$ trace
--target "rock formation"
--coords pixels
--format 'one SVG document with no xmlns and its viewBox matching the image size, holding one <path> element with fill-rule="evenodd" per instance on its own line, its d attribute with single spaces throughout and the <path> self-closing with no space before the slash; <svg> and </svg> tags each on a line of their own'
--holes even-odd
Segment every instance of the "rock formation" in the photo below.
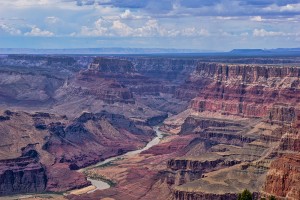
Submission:
<svg viewBox="0 0 300 200">
<path fill-rule="evenodd" d="M 151 127 L 161 123 L 166 119 L 160 129 L 168 133 L 159 144 L 138 155 L 115 161 L 107 166 L 92 169 L 88 172 L 112 180 L 117 185 L 106 190 L 80 195 L 69 195 L 68 199 L 96 199 L 108 197 L 116 199 L 176 199 L 180 200 L 195 199 L 236 199 L 238 193 L 247 188 L 253 193 L 256 199 L 273 195 L 279 198 L 300 199 L 299 163 L 300 139 L 299 133 L 300 123 L 300 77 L 299 58 L 260 58 L 184 57 L 121 56 L 117 57 L 51 56 L 29 56 L 15 55 L 0 58 L 0 64 L 0 107 L 5 111 L 0 114 L 0 196 L 20 193 L 59 192 L 84 187 L 90 184 L 84 175 L 76 170 L 96 163 L 101 160 L 143 147 L 155 134 Z"/>
<path fill-rule="evenodd" d="M 153 137 L 154 133 L 146 124 L 140 124 L 136 126 L 134 121 L 128 119 L 123 116 L 105 112 L 101 112 L 96 114 L 89 113 L 85 113 L 75 120 L 69 120 L 64 116 L 57 116 L 46 113 L 38 113 L 32 114 L 21 112 L 4 111 L 2 118 L 4 119 L 0 123 L 2 137 L 0 151 L 2 158 L 0 162 L 0 181 L 1 195 L 5 195 L 17 193 L 28 193 L 50 191 L 60 192 L 89 185 L 84 175 L 74 170 L 93 164 L 103 159 L 142 147 Z"/>
</svg>

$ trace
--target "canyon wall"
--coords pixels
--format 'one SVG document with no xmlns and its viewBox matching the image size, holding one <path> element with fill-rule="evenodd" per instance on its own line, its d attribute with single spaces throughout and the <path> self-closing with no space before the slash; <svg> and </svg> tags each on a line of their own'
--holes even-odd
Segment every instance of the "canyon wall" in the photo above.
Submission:
<svg viewBox="0 0 300 200">
<path fill-rule="evenodd" d="M 4 195 L 8 195 L 22 193 L 36 193 L 45 191 L 47 183 L 47 179 L 45 167 L 39 162 L 39 155 L 35 149 L 34 150 L 34 145 L 29 145 L 22 149 L 23 152 L 20 158 L 1 160 L 0 163 L 0 196 Z"/>
<path fill-rule="evenodd" d="M 203 112 L 204 111 L 219 112 L 223 114 L 237 115 L 245 117 L 265 117 L 274 104 L 287 103 L 292 106 L 298 106 L 300 96 L 300 83 L 299 81 L 300 71 L 299 67 L 283 66 L 271 66 L 267 65 L 263 66 L 253 65 L 236 65 L 209 63 L 199 63 L 194 73 L 190 76 L 191 84 L 195 81 L 196 85 L 198 80 L 205 80 L 209 83 L 205 87 L 199 86 L 199 92 L 196 98 L 191 103 L 191 108 L 197 111 Z"/>
<path fill-rule="evenodd" d="M 117 57 L 19 56 L 15 55 L 1 58 L 0 107 L 11 109 L 0 113 L 0 132 L 2 137 L 0 143 L 0 195 L 45 191 L 60 192 L 90 185 L 84 175 L 76 171 L 101 160 L 143 147 L 155 134 L 151 127 L 161 123 L 164 119 L 171 116 L 163 126 L 173 134 L 165 137 L 160 144 L 134 157 L 119 161 L 113 166 L 95 169 L 100 175 L 104 174 L 117 182 L 117 187 L 81 196 L 72 196 L 71 199 L 97 199 L 107 197 L 143 199 L 236 199 L 237 194 L 247 187 L 257 196 L 258 192 L 266 196 L 274 195 L 279 198 L 299 199 L 299 161 L 300 141 L 299 137 L 300 119 L 300 68 L 292 63 L 298 59 L 287 58 L 226 58 L 132 57 L 121 56 Z M 137 189 L 136 185 L 144 186 Z M 163 194 L 158 197 L 158 192 Z"/>
<path fill-rule="evenodd" d="M 98 162 L 109 157 L 125 153 L 142 147 L 154 137 L 154 131 L 145 123 L 141 123 L 137 124 L 133 121 L 123 116 L 106 112 L 94 113 L 84 113 L 74 120 L 70 120 L 65 116 L 58 116 L 47 113 L 37 113 L 31 114 L 23 112 L 14 112 L 6 110 L 0 117 L 0 125 L 2 138 L 0 144 L 0 152 L 1 156 L 0 165 L 0 196 L 21 193 L 32 193 L 49 191 L 58 192 L 74 189 L 90 185 L 83 174 L 76 171 L 81 168 Z"/>
</svg>

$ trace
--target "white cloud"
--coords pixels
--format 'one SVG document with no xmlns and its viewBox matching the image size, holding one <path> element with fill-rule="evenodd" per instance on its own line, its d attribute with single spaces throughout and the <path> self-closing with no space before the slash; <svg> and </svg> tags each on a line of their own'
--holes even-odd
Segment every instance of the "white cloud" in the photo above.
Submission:
<svg viewBox="0 0 300 200">
<path fill-rule="evenodd" d="M 50 16 L 46 18 L 45 21 L 46 23 L 51 24 L 55 24 L 61 21 L 58 17 L 52 16 Z"/>
<path fill-rule="evenodd" d="M 128 36 L 133 35 L 134 31 L 134 29 L 130 27 L 126 24 L 121 22 L 120 20 L 116 20 L 115 22 L 114 20 L 111 28 L 115 33 L 116 31 L 116 35 L 123 36 Z"/>
<path fill-rule="evenodd" d="M 300 34 L 300 33 L 296 32 L 298 33 L 292 33 L 282 32 L 268 31 L 264 29 L 254 29 L 253 34 L 253 36 L 258 37 L 267 37 L 282 36 L 290 36 L 294 37 L 295 36 L 299 36 Z"/>
<path fill-rule="evenodd" d="M 59 9 L 71 11 L 85 10 L 89 10 L 93 9 L 93 7 L 85 6 L 78 6 L 76 5 L 76 1 L 70 0 L 0 0 L 0 9 L 1 11 L 21 9 L 23 10 L 42 9 Z"/>
<path fill-rule="evenodd" d="M 33 26 L 31 31 L 29 32 L 27 32 L 23 35 L 28 36 L 39 36 L 50 37 L 54 35 L 55 34 L 51 32 L 46 30 L 42 30 L 39 28 L 35 26 Z"/>
<path fill-rule="evenodd" d="M 197 32 L 196 28 L 194 27 L 190 28 L 186 28 L 182 30 L 182 35 L 187 36 L 194 36 Z"/>
<path fill-rule="evenodd" d="M 285 6 L 280 7 L 280 11 L 300 11 L 300 3 L 298 4 L 288 4 Z"/>
<path fill-rule="evenodd" d="M 248 32 L 244 32 L 239 35 L 245 37 L 246 37 L 250 34 Z"/>
<path fill-rule="evenodd" d="M 233 36 L 233 34 L 225 31 L 221 31 L 221 35 L 227 37 Z"/>
<path fill-rule="evenodd" d="M 157 20 L 153 19 L 145 20 L 141 26 L 135 27 L 129 25 L 123 21 L 119 19 L 115 20 L 115 19 L 108 20 L 106 17 L 105 19 L 101 18 L 94 23 L 93 27 L 82 26 L 79 36 L 96 36 L 94 37 L 105 36 L 136 37 L 155 37 L 159 36 L 163 37 L 167 37 L 186 36 L 186 37 L 193 36 L 209 36 L 210 34 L 207 29 L 201 28 L 203 29 L 198 29 L 194 27 L 189 27 L 180 29 L 174 28 L 168 28 L 161 26 Z"/>
<path fill-rule="evenodd" d="M 135 15 L 128 9 L 127 9 L 122 13 L 120 14 L 120 18 L 123 19 L 142 19 L 143 17 L 144 16 Z"/>
<path fill-rule="evenodd" d="M 221 20 L 233 20 L 238 19 L 238 17 L 226 16 L 217 16 L 216 19 Z"/>
<path fill-rule="evenodd" d="M 275 36 L 282 36 L 286 34 L 282 32 L 280 32 L 268 31 L 264 29 L 254 29 L 253 34 L 253 36 L 258 37 L 265 37 L 272 36 L 270 37 Z"/>
<path fill-rule="evenodd" d="M 15 1 L 7 0 L 1 0 L 1 1 L 0 5 L 7 6 L 14 6 L 20 8 L 24 8 L 34 6 L 48 5 L 55 4 L 61 2 L 58 0 L 13 0 Z"/>
<path fill-rule="evenodd" d="M 154 19 L 151 19 L 146 22 L 144 26 L 140 27 L 135 30 L 135 35 L 138 36 L 142 37 L 149 36 L 159 36 L 163 35 L 164 30 L 158 26 L 158 21 Z"/>
<path fill-rule="evenodd" d="M 1 29 L 6 32 L 10 34 L 11 35 L 20 35 L 22 34 L 20 30 L 13 27 L 9 25 L 5 24 L 0 24 L 0 29 Z"/>
<path fill-rule="evenodd" d="M 209 36 L 210 35 L 209 31 L 203 28 L 198 32 L 198 35 L 203 36 Z"/>
<path fill-rule="evenodd" d="M 107 22 L 104 19 L 100 18 L 94 23 L 94 27 L 92 28 L 86 27 L 88 26 L 83 26 L 81 29 L 81 31 L 80 35 L 87 36 L 107 36 L 109 35 L 107 26 Z M 72 32 L 72 36 L 75 36 L 74 32 L 73 34 Z"/>
<path fill-rule="evenodd" d="M 269 12 L 299 12 L 300 10 L 300 3 L 296 3 L 298 4 L 288 4 L 284 6 L 279 6 L 275 4 L 272 4 L 272 5 L 262 9 Z"/>
<path fill-rule="evenodd" d="M 263 21 L 262 17 L 260 16 L 253 16 L 255 17 L 251 17 L 250 20 L 253 21 L 259 22 Z"/>
<path fill-rule="evenodd" d="M 138 20 L 147 19 L 151 19 L 151 17 L 149 16 L 137 14 L 134 13 L 128 9 L 127 9 L 123 12 L 117 11 L 108 7 L 97 7 L 97 8 L 102 14 L 102 18 L 106 19 L 107 20 Z"/>
<path fill-rule="evenodd" d="M 203 28 L 199 30 L 194 27 L 188 27 L 190 28 L 185 28 L 180 31 L 179 30 L 179 35 L 186 36 L 208 36 L 211 34 L 208 32 L 209 31 Z"/>
</svg>

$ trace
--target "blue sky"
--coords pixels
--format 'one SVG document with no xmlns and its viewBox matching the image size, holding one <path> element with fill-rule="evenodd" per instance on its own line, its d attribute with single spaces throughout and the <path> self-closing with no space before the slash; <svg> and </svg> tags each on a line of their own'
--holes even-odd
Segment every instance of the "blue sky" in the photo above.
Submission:
<svg viewBox="0 0 300 200">
<path fill-rule="evenodd" d="M 300 0 L 0 0 L 0 48 L 92 48 L 115 47 L 146 48 L 169 48 L 215 50 L 228 50 L 236 48 L 259 48 L 300 47 Z"/>
</svg>

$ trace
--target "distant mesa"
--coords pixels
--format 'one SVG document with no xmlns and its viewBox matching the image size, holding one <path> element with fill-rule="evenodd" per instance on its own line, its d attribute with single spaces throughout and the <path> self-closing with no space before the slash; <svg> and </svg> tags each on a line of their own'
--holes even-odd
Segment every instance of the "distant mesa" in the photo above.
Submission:
<svg viewBox="0 0 300 200">
<path fill-rule="evenodd" d="M 133 64 L 130 61 L 123 59 L 108 58 L 104 58 L 100 57 L 101 58 L 96 58 L 93 63 L 90 64 L 89 69 L 92 70 L 96 70 L 100 72 L 121 73 L 134 72 Z"/>
<path fill-rule="evenodd" d="M 266 52 L 262 49 L 233 49 L 233 50 L 229 52 L 231 53 L 261 53 Z"/>
</svg>

